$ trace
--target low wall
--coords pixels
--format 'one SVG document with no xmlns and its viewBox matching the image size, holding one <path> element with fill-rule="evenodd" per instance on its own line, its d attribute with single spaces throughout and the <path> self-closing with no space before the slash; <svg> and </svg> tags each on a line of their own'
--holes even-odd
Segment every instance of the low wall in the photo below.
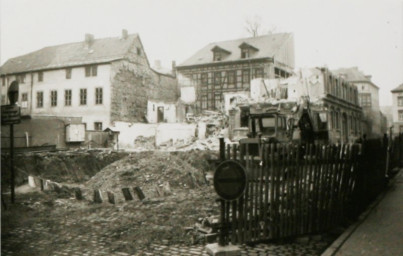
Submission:
<svg viewBox="0 0 403 256">
<path fill-rule="evenodd" d="M 61 120 L 55 119 L 22 119 L 20 124 L 14 125 L 14 146 L 17 147 L 40 146 L 45 145 L 56 145 L 57 148 L 62 148 L 66 147 L 65 138 L 65 122 Z M 10 143 L 10 130 L 9 126 L 1 126 L 1 147 L 5 148 L 9 147 Z"/>
<path fill-rule="evenodd" d="M 135 149 L 135 142 L 136 138 L 140 136 L 148 138 L 149 137 L 154 137 L 155 146 L 159 146 L 165 143 L 170 142 L 176 143 L 179 141 L 186 143 L 191 141 L 195 137 L 196 131 L 196 124 L 170 123 L 148 124 L 141 123 L 137 123 L 115 122 L 115 127 L 114 125 L 113 130 L 120 132 L 119 137 L 119 149 Z"/>
</svg>

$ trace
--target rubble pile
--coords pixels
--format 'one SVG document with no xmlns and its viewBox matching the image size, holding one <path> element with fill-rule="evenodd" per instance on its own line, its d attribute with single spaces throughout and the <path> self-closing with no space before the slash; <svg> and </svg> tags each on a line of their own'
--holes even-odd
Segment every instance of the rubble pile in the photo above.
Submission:
<svg viewBox="0 0 403 256">
<path fill-rule="evenodd" d="M 204 172 L 193 167 L 190 163 L 175 155 L 165 152 L 157 151 L 155 152 L 140 152 L 131 154 L 125 158 L 115 162 L 105 168 L 95 175 L 87 182 L 86 186 L 95 189 L 100 189 L 106 191 L 120 191 L 121 188 L 128 187 L 140 186 L 147 198 L 160 195 L 158 187 L 163 188 L 166 194 L 182 188 L 193 189 L 202 186 L 206 184 Z"/>
<path fill-rule="evenodd" d="M 215 216 L 211 216 L 202 218 L 199 218 L 197 222 L 195 223 L 193 227 L 189 227 L 185 228 L 186 234 L 191 237 L 191 240 L 192 244 L 200 244 L 211 243 L 216 242 L 218 236 L 218 232 L 220 227 L 219 217 L 220 216 L 216 215 Z"/>
<path fill-rule="evenodd" d="M 145 137 L 143 136 L 139 136 L 135 138 L 134 144 L 137 150 L 142 151 L 155 150 L 155 136 Z"/>
<path fill-rule="evenodd" d="M 20 154 L 15 154 L 14 159 L 15 169 L 17 170 L 15 179 L 16 185 L 21 185 L 27 182 L 27 174 L 29 174 L 57 182 L 66 182 L 70 183 L 87 181 L 92 176 L 106 166 L 128 155 L 128 152 L 119 152 L 108 150 L 104 150 L 72 149 L 74 150 L 51 152 L 35 152 Z M 10 172 L 9 171 L 9 156 L 6 154 L 1 154 L 2 184 L 5 187 L 9 187 L 8 185 Z"/>
</svg>

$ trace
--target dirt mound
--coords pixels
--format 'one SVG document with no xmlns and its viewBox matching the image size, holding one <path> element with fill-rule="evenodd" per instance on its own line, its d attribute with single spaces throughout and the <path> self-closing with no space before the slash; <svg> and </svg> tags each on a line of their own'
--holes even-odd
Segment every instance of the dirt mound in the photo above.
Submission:
<svg viewBox="0 0 403 256">
<path fill-rule="evenodd" d="M 75 150 L 71 151 L 45 152 L 19 154 L 15 156 L 14 160 L 16 177 L 16 185 L 24 184 L 27 180 L 28 174 L 41 177 L 47 179 L 58 182 L 68 182 L 66 183 L 87 181 L 91 177 L 103 168 L 111 163 L 120 159 L 128 155 L 126 152 L 120 152 L 96 150 Z M 2 185 L 8 187 L 10 176 L 9 156 L 5 154 L 1 154 L 1 171 Z"/>
<path fill-rule="evenodd" d="M 203 164 L 203 160 L 197 163 L 194 156 L 186 159 L 186 154 L 174 154 L 167 152 L 155 151 L 157 152 L 141 152 L 133 153 L 126 157 L 109 165 L 94 176 L 87 182 L 87 187 L 109 191 L 119 191 L 125 187 L 131 188 L 137 186 L 141 187 L 146 196 L 150 197 L 156 194 L 157 187 L 166 187 L 166 184 L 169 183 L 169 189 L 173 192 L 177 189 L 184 188 L 188 188 L 192 189 L 206 184 L 204 169 L 208 168 L 207 165 Z M 199 166 L 202 168 L 195 168 L 194 166 Z M 187 153 L 188 157 L 193 154 Z"/>
</svg>

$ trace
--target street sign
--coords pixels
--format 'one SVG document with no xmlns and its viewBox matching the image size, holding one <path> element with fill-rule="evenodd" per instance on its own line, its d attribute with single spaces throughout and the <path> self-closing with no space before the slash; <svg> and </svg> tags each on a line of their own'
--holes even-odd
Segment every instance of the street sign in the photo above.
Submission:
<svg viewBox="0 0 403 256">
<path fill-rule="evenodd" d="M 216 192 L 222 199 L 227 200 L 234 200 L 240 197 L 244 193 L 247 183 L 247 177 L 246 172 L 243 166 L 237 162 L 233 160 L 228 160 L 221 163 L 216 169 L 214 175 L 214 187 Z"/>
<path fill-rule="evenodd" d="M 1 125 L 9 125 L 16 124 L 20 123 L 20 107 L 16 105 L 3 105 L 5 106 L 1 106 Z"/>
</svg>

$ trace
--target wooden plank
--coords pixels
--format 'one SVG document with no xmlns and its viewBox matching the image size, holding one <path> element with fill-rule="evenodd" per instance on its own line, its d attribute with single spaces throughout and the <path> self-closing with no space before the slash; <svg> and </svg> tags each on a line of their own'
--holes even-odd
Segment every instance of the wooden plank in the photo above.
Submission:
<svg viewBox="0 0 403 256">
<path fill-rule="evenodd" d="M 245 209 L 244 216 L 244 242 L 249 242 L 249 220 L 250 222 L 249 215 L 249 209 L 250 211 L 249 202 L 249 198 L 250 182 L 248 182 L 248 184 L 245 190 L 245 197 L 244 204 L 245 202 L 244 211 Z M 249 164 L 250 166 L 249 159 L 249 148 L 247 144 L 245 147 L 245 165 L 244 165 L 249 176 L 250 176 L 250 169 Z"/>
<path fill-rule="evenodd" d="M 309 162 L 308 183 L 308 192 L 307 190 L 308 196 L 308 205 L 307 220 L 308 218 L 307 225 L 307 233 L 312 233 L 313 223 L 313 203 L 314 205 L 313 198 L 313 187 L 312 189 L 314 176 L 315 167 L 314 162 L 315 154 L 315 150 L 317 146 L 318 145 L 312 144 L 311 145 Z"/>
<path fill-rule="evenodd" d="M 276 144 L 273 143 L 269 144 L 269 153 L 268 157 L 269 163 L 269 170 L 268 175 L 269 181 L 268 179 L 269 184 L 268 184 L 270 192 L 269 200 L 268 202 L 270 203 L 269 208 L 269 214 L 270 218 L 269 227 L 269 238 L 272 239 L 274 238 L 275 222 L 275 206 L 274 208 L 275 203 L 274 199 L 275 189 L 275 185 L 274 180 L 275 176 L 274 157 L 275 145 Z"/>
<path fill-rule="evenodd" d="M 245 192 L 241 199 L 240 204 L 242 203 L 241 207 L 240 218 L 240 228 L 241 232 L 240 237 L 240 243 L 245 243 L 246 241 L 246 227 L 245 229 L 246 223 L 247 213 L 246 206 L 247 200 L 246 193 L 248 185 L 248 183 L 245 189 Z M 244 145 L 240 145 L 240 160 L 242 164 L 246 169 L 246 146 Z"/>
<path fill-rule="evenodd" d="M 281 144 L 276 143 L 275 146 L 275 155 L 274 157 L 275 161 L 274 170 L 275 178 L 274 176 L 275 197 L 273 202 L 275 205 L 274 211 L 275 213 L 275 221 L 274 219 L 275 231 L 274 229 L 275 234 L 274 239 L 280 238 L 280 227 L 281 223 L 280 214 L 280 172 L 281 174 L 279 156 L 281 153 Z"/>
<path fill-rule="evenodd" d="M 237 201 L 235 200 L 231 202 L 232 209 L 231 210 L 231 242 L 232 244 L 236 244 L 237 242 L 237 228 L 238 224 L 237 219 Z"/>
<path fill-rule="evenodd" d="M 316 232 L 318 231 L 318 214 L 319 194 L 319 185 L 320 177 L 321 165 L 322 157 L 321 159 L 322 145 L 317 144 L 315 150 L 314 169 L 313 196 L 312 214 L 313 226 L 313 231 Z"/>
<path fill-rule="evenodd" d="M 293 170 L 292 169 L 292 164 L 291 160 L 292 156 L 292 149 L 291 144 L 287 144 L 286 155 L 287 155 L 286 162 L 287 169 L 286 182 L 286 194 L 287 198 L 286 205 L 286 232 L 287 236 L 291 236 L 292 234 L 291 230 L 292 226 L 292 212 L 293 208 L 292 203 L 292 174 Z"/>
<path fill-rule="evenodd" d="M 285 145 L 281 143 L 281 153 L 280 172 L 280 236 L 281 238 L 285 237 L 285 178 L 285 151 Z"/>
<path fill-rule="evenodd" d="M 270 145 L 265 143 L 264 147 L 263 158 L 264 163 L 262 171 L 262 179 L 264 179 L 264 196 L 263 209 L 262 220 L 264 224 L 263 231 L 263 235 L 262 239 L 267 240 L 265 239 L 269 239 L 269 233 L 268 228 L 270 224 L 270 215 L 268 212 L 270 208 L 268 204 L 269 204 L 270 191 L 269 190 L 269 180 L 270 172 L 269 153 Z"/>
</svg>

